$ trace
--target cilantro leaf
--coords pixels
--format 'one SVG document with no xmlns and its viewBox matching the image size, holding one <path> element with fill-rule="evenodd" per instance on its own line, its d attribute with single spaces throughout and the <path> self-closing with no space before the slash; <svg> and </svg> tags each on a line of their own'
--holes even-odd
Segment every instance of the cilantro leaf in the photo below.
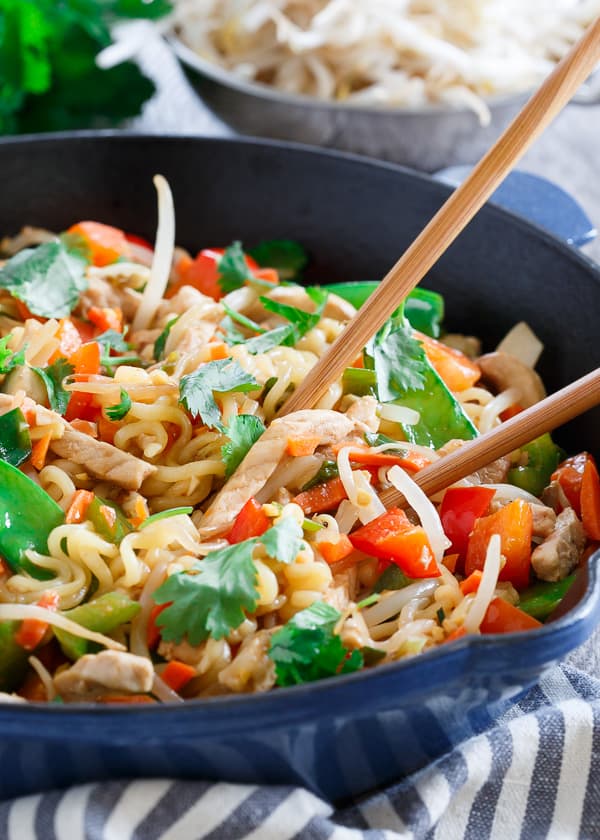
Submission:
<svg viewBox="0 0 600 840">
<path fill-rule="evenodd" d="M 257 539 L 250 539 L 211 553 L 193 566 L 192 573 L 180 572 L 171 575 L 153 594 L 156 604 L 172 603 L 156 618 L 163 640 L 179 642 L 186 636 L 191 645 L 197 645 L 209 636 L 218 639 L 226 636 L 246 619 L 244 610 L 255 611 L 259 596 L 256 587 L 257 571 L 251 558 Z"/>
<path fill-rule="evenodd" d="M 402 396 L 407 391 L 422 390 L 425 382 L 425 375 L 429 368 L 422 345 L 414 338 L 409 324 L 402 319 L 393 319 L 388 321 L 369 343 L 364 354 L 365 367 L 376 372 L 378 397 L 381 402 L 390 402 Z"/>
<path fill-rule="evenodd" d="M 62 356 L 51 365 L 44 368 L 32 367 L 45 384 L 51 409 L 55 411 L 61 415 L 65 414 L 71 394 L 63 388 L 63 380 L 74 372 L 75 368 Z"/>
<path fill-rule="evenodd" d="M 105 413 L 111 421 L 117 421 L 124 418 L 131 408 L 132 402 L 128 393 L 122 387 L 120 390 L 120 403 L 105 408 Z"/>
<path fill-rule="evenodd" d="M 315 313 L 309 313 L 291 305 L 278 302 L 263 296 L 260 300 L 266 309 L 286 319 L 294 329 L 292 335 L 282 343 L 293 346 L 307 333 L 319 323 L 328 298 L 328 292 L 318 287 L 307 287 L 306 292 L 316 305 Z"/>
<path fill-rule="evenodd" d="M 285 517 L 279 522 L 264 533 L 260 539 L 268 555 L 282 563 L 287 564 L 292 564 L 301 549 L 303 542 L 303 531 L 301 526 L 296 520 L 291 517 Z"/>
<path fill-rule="evenodd" d="M 292 324 L 280 326 L 268 331 L 261 335 L 249 339 L 244 342 L 246 348 L 250 354 L 254 354 L 264 353 L 273 348 L 286 343 L 294 334 L 294 328 Z"/>
<path fill-rule="evenodd" d="M 230 477 L 243 459 L 253 444 L 258 440 L 265 430 L 265 426 L 260 419 L 252 415 L 241 414 L 234 417 L 225 432 L 230 440 L 221 447 L 222 458 L 225 464 L 225 476 Z"/>
<path fill-rule="evenodd" d="M 121 353 L 126 352 L 132 348 L 124 339 L 123 335 L 115 330 L 109 329 L 95 338 L 94 340 L 100 344 L 104 355 L 108 355 L 111 349 Z"/>
<path fill-rule="evenodd" d="M 51 241 L 34 248 L 24 249 L 8 260 L 0 270 L 0 288 L 6 289 L 15 297 L 24 302 L 32 313 L 49 318 L 58 318 L 67 317 L 78 302 L 80 293 L 88 287 L 85 273 L 86 263 L 78 256 L 68 251 L 60 241 Z"/>
<path fill-rule="evenodd" d="M 246 263 L 244 253 L 240 241 L 236 241 L 227 248 L 219 261 L 218 268 L 219 275 L 218 280 L 219 285 L 224 294 L 226 294 L 245 285 L 246 280 L 252 275 Z"/>
<path fill-rule="evenodd" d="M 334 633 L 334 629 L 341 615 L 335 608 L 323 602 L 316 602 L 309 607 L 299 612 L 282 628 L 273 634 L 268 654 L 275 664 L 277 685 L 287 686 L 309 682 L 342 673 L 346 673 L 360 669 L 364 661 L 361 652 L 356 650 L 351 653 L 344 646 L 339 636 Z"/>
<path fill-rule="evenodd" d="M 253 376 L 245 372 L 238 362 L 228 359 L 222 359 L 206 363 L 191 374 L 184 376 L 180 382 L 180 401 L 193 417 L 200 417 L 206 425 L 224 431 L 219 409 L 214 399 L 213 393 L 246 392 L 259 389 L 260 385 Z"/>
<path fill-rule="evenodd" d="M 223 308 L 226 313 L 231 319 L 232 321 L 236 322 L 254 332 L 261 334 L 266 332 L 266 330 L 253 320 L 229 307 L 226 303 L 222 303 Z"/>
<path fill-rule="evenodd" d="M 175 316 L 169 320 L 155 342 L 153 352 L 154 357 L 157 361 L 161 359 L 163 355 L 168 337 L 173 326 L 177 322 L 181 316 Z"/>
<path fill-rule="evenodd" d="M 25 364 L 25 355 L 23 350 L 14 353 L 6 346 L 11 336 L 9 335 L 0 338 L 0 374 L 7 374 L 16 367 Z"/>
<path fill-rule="evenodd" d="M 276 268 L 281 280 L 293 280 L 297 278 L 305 267 L 308 261 L 307 255 L 304 249 L 299 243 L 289 240 L 272 240 L 262 242 L 249 252 L 259 265 L 263 267 Z"/>
</svg>

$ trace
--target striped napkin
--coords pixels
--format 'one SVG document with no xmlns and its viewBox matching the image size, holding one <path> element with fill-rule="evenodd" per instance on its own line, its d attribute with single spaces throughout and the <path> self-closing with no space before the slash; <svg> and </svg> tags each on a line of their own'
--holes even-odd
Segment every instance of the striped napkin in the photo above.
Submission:
<svg viewBox="0 0 600 840">
<path fill-rule="evenodd" d="M 0 839 L 5 840 L 264 840 L 436 840 L 513 840 L 600 838 L 600 681 L 566 665 L 551 670 L 529 693 L 482 734 L 474 737 L 421 771 L 346 808 L 335 810 L 331 805 L 304 789 L 158 779 L 97 783 L 22 798 L 0 803 Z"/>
</svg>

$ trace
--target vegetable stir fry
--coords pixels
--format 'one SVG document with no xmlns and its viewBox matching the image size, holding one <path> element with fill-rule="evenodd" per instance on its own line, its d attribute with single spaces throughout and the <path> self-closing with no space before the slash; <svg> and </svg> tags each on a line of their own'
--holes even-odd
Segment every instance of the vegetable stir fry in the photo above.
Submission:
<svg viewBox="0 0 600 840">
<path fill-rule="evenodd" d="M 600 483 L 593 455 L 584 452 L 568 458 L 547 434 L 428 500 L 412 478 L 421 469 L 544 396 L 543 386 L 533 368 L 541 347 L 527 326 L 520 324 L 496 351 L 482 355 L 477 338 L 443 332 L 443 299 L 433 291 L 416 290 L 312 410 L 277 416 L 284 402 L 372 291 L 372 282 L 305 287 L 300 282 L 309 257 L 295 241 L 266 241 L 250 249 L 237 242 L 192 253 L 176 248 L 173 206 L 168 184 L 158 175 L 159 225 L 155 244 L 101 222 L 84 220 L 57 234 L 31 227 L 0 243 L 0 516 L 0 697 L 6 701 L 128 703 L 180 702 L 188 698 L 276 689 L 395 662 L 464 636 L 536 629 L 550 616 L 572 584 L 577 568 L 600 540 Z M 385 510 L 378 494 L 392 485 L 404 495 L 408 507 Z"/>
</svg>

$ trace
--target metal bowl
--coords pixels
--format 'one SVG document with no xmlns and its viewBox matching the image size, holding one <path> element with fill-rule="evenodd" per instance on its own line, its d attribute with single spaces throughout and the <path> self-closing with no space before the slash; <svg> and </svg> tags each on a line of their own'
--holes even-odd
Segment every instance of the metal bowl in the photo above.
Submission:
<svg viewBox="0 0 600 840">
<path fill-rule="evenodd" d="M 530 92 L 488 98 L 486 102 L 490 111 L 490 123 L 484 127 L 472 109 L 429 105 L 411 108 L 400 108 L 359 106 L 337 101 L 323 101 L 307 96 L 287 94 L 264 84 L 246 82 L 216 64 L 203 59 L 176 37 L 172 36 L 168 39 L 190 82 L 213 113 L 239 133 L 335 148 L 399 163 L 429 172 L 448 166 L 475 162 L 490 147 L 527 99 Z M 598 92 L 584 92 L 577 97 L 578 104 L 592 104 L 598 101 Z"/>
<path fill-rule="evenodd" d="M 535 632 L 466 638 L 413 658 L 316 683 L 259 694 L 195 700 L 185 704 L 136 707 L 0 704 L 0 798 L 93 779 L 162 776 L 303 785 L 335 801 L 358 794 L 417 770 L 482 728 L 551 666 L 590 636 L 600 616 L 599 554 L 595 554 L 568 613 Z M 157 221 L 151 176 L 163 172 L 173 188 L 177 220 L 177 242 L 190 248 L 242 239 L 249 247 L 266 238 L 293 238 L 303 243 L 311 257 L 308 282 L 336 282 L 380 277 L 447 197 L 451 189 L 427 177 L 389 165 L 343 155 L 268 142 L 100 134 L 0 139 L 0 232 L 13 233 L 26 223 L 62 230 L 78 219 L 93 218 L 151 238 Z M 597 365 L 600 274 L 596 266 L 567 245 L 497 207 L 486 206 L 428 276 L 425 284 L 445 294 L 449 328 L 477 332 L 491 348 L 514 321 L 526 319 L 546 344 L 541 374 L 552 391 Z M 594 411 L 563 428 L 557 439 L 570 451 L 600 451 L 600 411 Z"/>
</svg>

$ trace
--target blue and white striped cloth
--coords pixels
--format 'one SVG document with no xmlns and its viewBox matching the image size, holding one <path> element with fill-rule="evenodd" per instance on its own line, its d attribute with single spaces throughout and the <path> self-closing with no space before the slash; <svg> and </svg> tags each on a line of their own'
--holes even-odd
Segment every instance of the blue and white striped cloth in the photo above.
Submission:
<svg viewBox="0 0 600 840">
<path fill-rule="evenodd" d="M 0 804 L 0 839 L 5 840 L 264 840 L 454 840 L 514 840 L 600 838 L 600 682 L 567 665 L 554 669 L 487 731 L 471 739 L 420 772 L 349 807 L 338 810 L 304 789 L 169 780 L 110 781 L 25 797 Z"/>
</svg>

